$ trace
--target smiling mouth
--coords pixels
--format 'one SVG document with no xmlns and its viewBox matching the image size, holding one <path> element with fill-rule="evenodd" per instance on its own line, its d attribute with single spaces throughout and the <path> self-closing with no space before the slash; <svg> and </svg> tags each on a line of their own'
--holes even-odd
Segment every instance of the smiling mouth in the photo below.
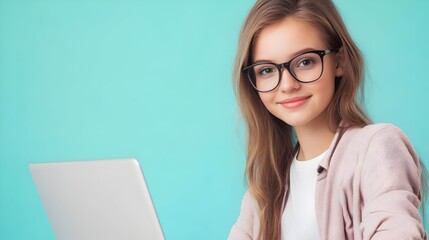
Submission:
<svg viewBox="0 0 429 240">
<path fill-rule="evenodd" d="M 292 109 L 297 108 L 305 104 L 307 101 L 311 96 L 306 96 L 308 97 L 298 97 L 290 99 L 285 100 L 278 103 L 280 104 L 284 107 L 288 109 Z"/>
</svg>

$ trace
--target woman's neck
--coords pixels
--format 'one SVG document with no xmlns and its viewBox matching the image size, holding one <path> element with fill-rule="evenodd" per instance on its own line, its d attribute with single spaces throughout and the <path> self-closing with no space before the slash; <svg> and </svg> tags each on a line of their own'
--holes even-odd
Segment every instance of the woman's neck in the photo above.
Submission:
<svg viewBox="0 0 429 240">
<path fill-rule="evenodd" d="M 316 157 L 326 151 L 329 147 L 335 135 L 335 132 L 332 132 L 329 128 L 327 121 L 318 122 L 313 124 L 309 124 L 305 126 L 296 127 L 295 130 L 299 143 L 299 152 L 297 156 L 297 159 L 302 161 L 312 159 Z"/>
</svg>

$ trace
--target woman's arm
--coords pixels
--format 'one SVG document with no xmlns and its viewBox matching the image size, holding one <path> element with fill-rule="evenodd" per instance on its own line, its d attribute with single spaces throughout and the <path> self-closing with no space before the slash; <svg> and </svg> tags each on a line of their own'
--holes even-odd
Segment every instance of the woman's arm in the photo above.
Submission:
<svg viewBox="0 0 429 240">
<path fill-rule="evenodd" d="M 392 125 L 388 125 L 373 136 L 369 144 L 362 171 L 361 190 L 364 205 L 362 212 L 362 221 L 360 228 L 364 240 L 407 239 L 427 239 L 418 210 L 421 203 L 421 194 L 419 162 L 418 157 L 412 145 L 403 132 L 398 128 Z"/>
</svg>

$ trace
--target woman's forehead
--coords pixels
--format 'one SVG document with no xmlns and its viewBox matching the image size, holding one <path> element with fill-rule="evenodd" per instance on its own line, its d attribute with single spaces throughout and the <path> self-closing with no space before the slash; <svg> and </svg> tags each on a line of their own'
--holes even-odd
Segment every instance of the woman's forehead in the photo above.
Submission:
<svg viewBox="0 0 429 240">
<path fill-rule="evenodd" d="M 292 17 L 288 17 L 277 23 L 268 26 L 261 31 L 255 42 L 253 50 L 253 61 L 260 60 L 266 60 L 282 62 L 290 59 L 296 55 L 296 54 L 304 49 L 313 49 L 322 50 L 328 47 L 320 31 L 309 23 L 297 20 Z"/>
</svg>

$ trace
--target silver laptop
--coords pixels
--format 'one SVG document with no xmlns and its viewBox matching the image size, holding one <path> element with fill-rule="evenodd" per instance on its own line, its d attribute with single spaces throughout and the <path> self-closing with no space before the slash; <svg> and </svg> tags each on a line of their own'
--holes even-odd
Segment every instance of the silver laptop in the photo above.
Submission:
<svg viewBox="0 0 429 240">
<path fill-rule="evenodd" d="M 164 236 L 138 161 L 134 159 L 116 159 L 111 160 L 83 161 L 29 164 L 29 167 L 33 178 L 57 239 L 62 240 L 132 240 L 136 239 L 163 240 Z"/>
</svg>

